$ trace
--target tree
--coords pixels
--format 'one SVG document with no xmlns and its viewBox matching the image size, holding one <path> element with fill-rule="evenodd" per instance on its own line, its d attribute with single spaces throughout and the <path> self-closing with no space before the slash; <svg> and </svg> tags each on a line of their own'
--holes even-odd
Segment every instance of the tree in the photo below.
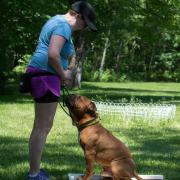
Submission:
<svg viewBox="0 0 180 180">
<path fill-rule="evenodd" d="M 74 40 L 77 52 L 78 60 L 81 56 L 82 64 L 83 78 L 91 81 L 100 68 L 102 57 L 106 41 L 105 39 L 109 38 L 108 46 L 103 67 L 104 73 L 107 70 L 113 71 L 112 75 L 115 76 L 115 80 L 123 79 L 132 80 L 155 81 L 161 80 L 176 81 L 180 81 L 180 67 L 179 63 L 180 55 L 179 51 L 180 47 L 180 5 L 179 0 L 155 0 L 157 1 L 147 0 L 88 0 L 95 7 L 97 14 L 98 33 L 93 33 L 87 30 L 79 34 L 74 34 Z M 53 2 L 49 0 L 41 0 L 37 1 L 33 0 L 22 1 L 14 0 L 0 0 L 0 6 L 1 10 L 0 13 L 1 17 L 0 22 L 1 27 L 0 32 L 0 71 L 5 75 L 13 69 L 18 64 L 18 60 L 25 54 L 32 54 L 35 48 L 37 39 L 42 25 L 47 19 L 55 14 L 66 12 L 71 3 L 76 1 L 72 0 L 67 1 L 63 0 L 54 0 Z"/>
</svg>

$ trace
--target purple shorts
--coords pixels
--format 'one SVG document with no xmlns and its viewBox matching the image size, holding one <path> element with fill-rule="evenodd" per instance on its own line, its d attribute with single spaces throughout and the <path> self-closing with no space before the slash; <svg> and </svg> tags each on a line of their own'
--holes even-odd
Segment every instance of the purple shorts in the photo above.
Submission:
<svg viewBox="0 0 180 180">
<path fill-rule="evenodd" d="M 42 76 L 32 77 L 31 82 L 31 94 L 32 96 L 35 100 L 41 98 L 46 95 L 46 94 L 50 92 L 53 95 L 57 97 L 60 97 L 60 80 L 59 76 L 55 74 L 56 75 Z M 46 72 L 46 71 L 30 66 L 29 65 L 26 71 L 26 72 L 37 73 L 42 72 Z"/>
</svg>

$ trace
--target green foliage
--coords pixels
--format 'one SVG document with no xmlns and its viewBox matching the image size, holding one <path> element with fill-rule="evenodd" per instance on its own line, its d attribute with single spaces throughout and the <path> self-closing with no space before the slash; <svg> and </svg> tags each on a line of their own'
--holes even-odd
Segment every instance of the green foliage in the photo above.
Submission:
<svg viewBox="0 0 180 180">
<path fill-rule="evenodd" d="M 180 29 L 180 18 L 179 14 L 180 8 L 178 1 L 160 1 L 162 0 L 152 1 L 147 0 L 143 1 L 105 1 L 110 3 L 103 3 L 107 10 L 103 15 L 102 22 L 104 29 L 99 38 L 95 38 L 94 51 L 103 52 L 104 45 L 101 44 L 108 35 L 109 28 L 111 32 L 109 37 L 110 41 L 106 57 L 105 65 L 105 69 L 115 69 L 116 76 L 120 72 L 128 77 L 126 78 L 132 80 L 155 81 L 179 81 L 179 78 L 175 75 L 179 72 L 178 65 L 179 58 L 177 55 L 179 47 Z M 90 62 L 88 63 L 95 64 L 97 60 L 97 54 L 95 53 Z M 171 58 L 163 58 L 162 62 L 162 55 L 171 53 Z M 100 65 L 100 57 L 98 60 Z M 101 52 L 100 56 L 103 56 Z"/>
<path fill-rule="evenodd" d="M 88 80 L 92 82 L 100 81 L 101 82 L 124 82 L 129 81 L 128 77 L 124 74 L 123 75 L 117 74 L 116 74 L 114 70 L 110 69 L 106 69 L 105 71 L 102 71 L 101 75 L 99 71 L 91 72 L 85 71 L 83 74 L 83 80 Z"/>
<path fill-rule="evenodd" d="M 5 86 L 7 79 L 7 73 L 0 71 L 0 94 L 4 94 L 5 92 Z"/>
<path fill-rule="evenodd" d="M 128 80 L 155 81 L 180 81 L 179 70 L 179 62 L 180 58 L 179 54 L 180 42 L 180 4 L 178 0 L 158 0 L 154 1 L 150 0 L 138 0 L 134 1 L 130 0 L 91 0 L 90 2 L 94 5 L 97 12 L 97 17 L 98 33 L 93 33 L 85 30 L 84 35 L 88 52 L 83 69 L 83 77 L 85 80 L 120 81 Z M 35 0 L 24 1 L 12 0 L 1 0 L 0 5 L 1 9 L 0 13 L 1 17 L 0 22 L 1 29 L 0 30 L 0 71 L 7 73 L 17 66 L 19 67 L 18 60 L 27 54 L 32 54 L 35 48 L 40 30 L 43 24 L 52 16 L 56 14 L 61 14 L 66 12 L 69 6 L 69 2 L 74 2 L 74 1 L 44 0 L 35 1 Z M 99 78 L 99 69 L 105 45 L 106 38 L 110 38 L 105 59 L 104 71 Z"/>
<path fill-rule="evenodd" d="M 99 71 L 95 71 L 95 72 L 88 75 L 91 76 L 91 79 L 90 79 L 90 77 L 88 77 L 86 78 L 91 80 L 92 81 L 96 81 L 100 80 L 102 82 L 106 82 L 115 81 L 116 76 L 115 75 L 113 72 L 112 70 L 112 72 L 108 69 L 106 70 L 101 73 Z"/>
<path fill-rule="evenodd" d="M 116 78 L 117 78 L 115 73 L 114 70 L 110 69 L 105 69 L 107 70 L 103 71 L 100 77 L 100 81 L 105 82 L 112 82 L 116 80 Z"/>
<path fill-rule="evenodd" d="M 99 79 L 99 71 L 95 71 L 95 72 L 90 74 L 92 77 L 93 78 L 89 80 L 93 81 L 98 81 Z M 89 79 L 89 78 L 88 77 L 88 79 Z"/>
<path fill-rule="evenodd" d="M 25 72 L 27 66 L 31 55 L 25 55 L 20 59 L 18 60 L 18 64 L 13 70 L 14 73 L 19 76 L 21 74 Z"/>
</svg>

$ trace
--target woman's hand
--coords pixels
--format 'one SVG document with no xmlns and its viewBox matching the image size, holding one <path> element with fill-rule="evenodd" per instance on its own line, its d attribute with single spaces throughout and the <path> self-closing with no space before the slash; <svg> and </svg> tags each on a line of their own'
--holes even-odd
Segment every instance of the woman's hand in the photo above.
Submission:
<svg viewBox="0 0 180 180">
<path fill-rule="evenodd" d="M 64 74 L 64 76 L 62 80 L 63 85 L 67 87 L 72 87 L 72 71 L 68 69 L 69 70 L 65 70 L 63 74 Z"/>
<path fill-rule="evenodd" d="M 72 71 L 68 69 L 69 70 L 65 70 L 64 73 L 64 81 L 69 80 L 73 79 L 72 78 Z"/>
</svg>

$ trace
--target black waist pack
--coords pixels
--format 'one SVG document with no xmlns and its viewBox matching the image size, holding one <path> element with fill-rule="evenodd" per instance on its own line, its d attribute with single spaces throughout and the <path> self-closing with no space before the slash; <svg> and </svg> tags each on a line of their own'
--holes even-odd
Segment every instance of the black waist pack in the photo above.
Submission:
<svg viewBox="0 0 180 180">
<path fill-rule="evenodd" d="M 19 92 L 22 93 L 29 93 L 31 90 L 31 78 L 39 76 L 44 76 L 55 75 L 55 76 L 57 75 L 49 72 L 40 72 L 38 73 L 23 73 L 20 78 L 19 88 Z"/>
</svg>

